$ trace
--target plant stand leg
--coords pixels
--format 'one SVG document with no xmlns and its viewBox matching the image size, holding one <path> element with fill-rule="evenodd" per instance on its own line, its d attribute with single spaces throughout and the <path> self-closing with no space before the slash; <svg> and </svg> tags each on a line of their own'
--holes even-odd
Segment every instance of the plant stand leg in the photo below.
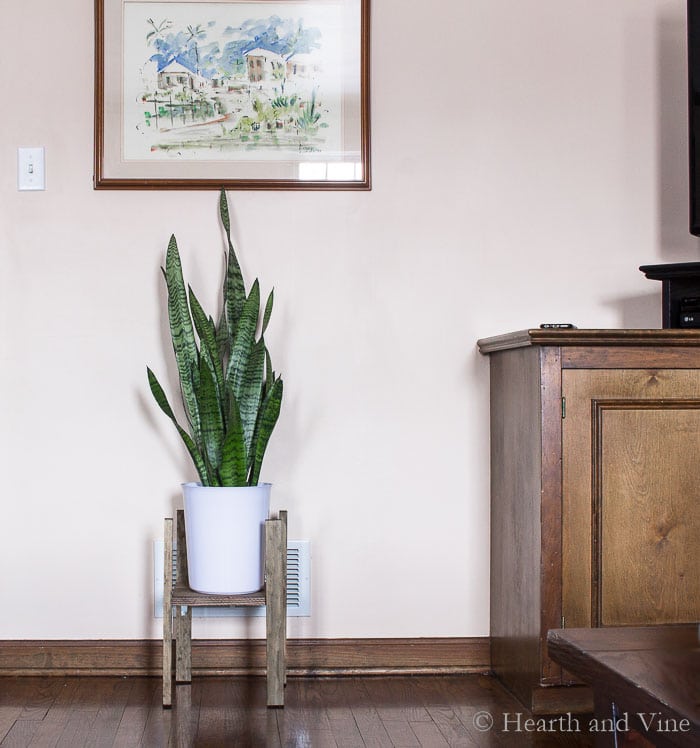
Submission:
<svg viewBox="0 0 700 748">
<path fill-rule="evenodd" d="M 280 551 L 283 565 L 281 573 L 282 592 L 281 611 L 282 633 L 282 659 L 283 685 L 287 686 L 287 668 L 286 664 L 287 660 L 287 584 L 288 572 L 287 561 L 288 531 L 287 510 L 280 510 L 279 517 L 282 523 L 282 538 Z"/>
<path fill-rule="evenodd" d="M 191 641 L 192 619 L 192 608 L 187 606 L 176 606 L 176 630 L 175 634 L 176 642 L 176 683 L 191 683 Z"/>
<path fill-rule="evenodd" d="M 266 625 L 267 703 L 268 707 L 280 707 L 284 705 L 286 623 L 286 536 L 285 518 L 268 520 L 265 527 L 266 533 L 266 552 L 265 557 L 266 575 Z"/>
<path fill-rule="evenodd" d="M 175 622 L 176 656 L 175 677 L 176 683 L 191 683 L 191 645 L 192 623 L 192 608 L 188 606 L 176 606 Z M 178 584 L 189 586 L 189 579 L 187 561 L 187 549 L 185 519 L 183 510 L 177 510 L 176 516 L 177 520 L 176 530 L 177 538 L 177 549 L 176 564 Z"/>
<path fill-rule="evenodd" d="M 172 640 L 173 636 L 172 621 L 172 589 L 173 585 L 172 572 L 172 555 L 173 521 L 166 517 L 164 525 L 164 583 L 163 606 L 163 651 L 162 655 L 163 703 L 164 708 L 172 706 Z"/>
</svg>

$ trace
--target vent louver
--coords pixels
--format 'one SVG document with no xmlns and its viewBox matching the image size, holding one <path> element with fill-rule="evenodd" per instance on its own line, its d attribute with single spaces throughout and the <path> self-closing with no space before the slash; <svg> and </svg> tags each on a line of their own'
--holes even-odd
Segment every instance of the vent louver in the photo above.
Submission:
<svg viewBox="0 0 700 748">
<path fill-rule="evenodd" d="M 293 607 L 298 608 L 301 604 L 301 597 L 300 570 L 301 566 L 300 559 L 300 549 L 297 547 L 293 547 L 288 544 L 287 553 L 287 608 Z"/>
<path fill-rule="evenodd" d="M 303 617 L 310 616 L 310 541 L 301 541 L 289 540 L 287 550 L 287 615 L 291 617 Z M 154 618 L 163 618 L 163 590 L 164 578 L 162 564 L 164 549 L 164 541 L 158 540 L 153 543 L 154 561 Z M 265 608 L 239 608 L 197 607 L 192 610 L 195 617 L 256 617 L 265 615 Z M 175 578 L 176 548 L 173 548 L 173 578 Z"/>
</svg>

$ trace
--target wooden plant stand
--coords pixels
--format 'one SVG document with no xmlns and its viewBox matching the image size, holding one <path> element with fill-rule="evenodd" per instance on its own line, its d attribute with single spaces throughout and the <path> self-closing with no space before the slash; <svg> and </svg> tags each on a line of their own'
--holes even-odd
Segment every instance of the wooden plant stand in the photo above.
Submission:
<svg viewBox="0 0 700 748">
<path fill-rule="evenodd" d="M 193 607 L 253 607 L 266 606 L 266 657 L 267 707 L 283 707 L 286 678 L 285 655 L 286 637 L 287 511 L 279 511 L 279 517 L 268 519 L 265 524 L 265 583 L 263 589 L 253 593 L 234 595 L 200 593 L 189 588 L 184 512 L 178 509 L 176 516 L 177 550 L 175 569 L 173 574 L 173 518 L 165 518 L 163 625 L 163 707 L 172 707 L 172 684 L 173 632 L 175 636 L 175 683 L 191 683 L 191 636 Z"/>
</svg>

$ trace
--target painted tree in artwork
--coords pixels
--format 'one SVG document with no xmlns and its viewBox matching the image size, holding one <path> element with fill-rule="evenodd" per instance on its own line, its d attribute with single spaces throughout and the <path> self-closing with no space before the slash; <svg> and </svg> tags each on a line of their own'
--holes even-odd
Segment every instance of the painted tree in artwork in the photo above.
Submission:
<svg viewBox="0 0 700 748">
<path fill-rule="evenodd" d="M 197 42 L 199 40 L 203 40 L 206 36 L 206 32 L 200 23 L 195 26 L 189 25 L 187 27 L 188 39 L 188 43 L 192 42 L 193 44 L 195 54 L 196 68 L 195 72 L 199 75 L 200 73 L 200 65 L 199 50 Z"/>
<path fill-rule="evenodd" d="M 172 21 L 165 19 L 158 24 L 155 23 L 153 19 L 149 18 L 148 17 L 147 22 L 152 29 L 146 34 L 146 40 L 148 45 L 157 45 L 157 42 L 164 39 L 165 32 L 170 29 L 172 25 Z"/>
</svg>

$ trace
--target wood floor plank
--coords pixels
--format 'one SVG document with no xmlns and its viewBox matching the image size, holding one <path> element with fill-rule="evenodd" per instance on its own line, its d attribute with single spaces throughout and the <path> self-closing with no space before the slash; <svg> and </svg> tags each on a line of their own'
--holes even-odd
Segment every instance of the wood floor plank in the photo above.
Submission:
<svg viewBox="0 0 700 748">
<path fill-rule="evenodd" d="M 285 707 L 283 713 L 287 714 L 290 709 L 298 713 L 300 717 L 306 716 L 315 720 L 317 713 L 325 712 L 326 683 L 332 679 L 326 678 L 317 679 L 304 677 L 300 678 L 289 679 L 285 694 Z M 329 729 L 329 725 L 325 724 L 325 728 Z"/>
<path fill-rule="evenodd" d="M 40 678 L 35 688 L 32 689 L 30 698 L 24 703 L 20 719 L 27 720 L 42 720 L 52 706 L 62 687 L 62 679 L 48 679 Z"/>
<path fill-rule="evenodd" d="M 413 704 L 408 700 L 406 691 L 391 678 L 360 679 L 356 688 L 361 688 L 360 694 L 364 695 L 352 708 L 356 723 L 366 745 L 378 748 L 393 746 L 412 746 L 419 745 L 409 722 L 412 718 L 417 720 L 430 718 L 424 708 L 415 705 L 415 694 Z"/>
<path fill-rule="evenodd" d="M 36 687 L 36 683 L 32 684 L 32 680 L 26 678 L 9 676 L 1 678 L 2 687 L 0 689 L 0 706 L 14 706 L 19 705 L 23 706 L 32 696 L 33 689 Z"/>
<path fill-rule="evenodd" d="M 307 678 L 300 679 L 290 679 L 285 690 L 285 708 L 275 711 L 281 745 L 285 748 L 305 748 L 318 746 L 322 748 L 338 748 L 334 738 L 323 701 L 322 688 L 317 681 Z"/>
<path fill-rule="evenodd" d="M 396 748 L 420 748 L 421 745 L 409 722 L 401 720 L 383 720 L 382 723 L 390 740 L 390 744 Z"/>
<path fill-rule="evenodd" d="M 364 748 L 365 744 L 357 726 L 351 713 L 347 715 L 337 715 L 330 719 L 331 729 L 331 733 L 338 748 Z"/>
<path fill-rule="evenodd" d="M 7 735 L 21 713 L 22 709 L 20 706 L 0 706 L 0 741 L 2 741 Z"/>
<path fill-rule="evenodd" d="M 52 704 L 46 714 L 44 720 L 64 724 L 67 722 L 75 707 L 80 701 L 81 697 L 82 679 L 75 677 L 71 678 L 56 678 L 60 683 L 61 686 L 56 695 Z"/>
<path fill-rule="evenodd" d="M 39 725 L 29 745 L 29 748 L 55 748 L 60 738 L 65 726 L 62 722 L 50 721 L 43 720 Z"/>
<path fill-rule="evenodd" d="M 29 744 L 30 748 L 55 748 L 60 741 L 73 710 L 73 701 L 79 688 L 79 679 L 54 678 L 52 683 L 54 687 L 53 700 L 40 723 Z"/>
<path fill-rule="evenodd" d="M 178 748 L 187 748 L 195 744 L 198 728 L 202 689 L 200 683 L 196 681 L 194 683 L 185 685 L 181 683 L 174 688 L 173 696 L 174 700 L 171 717 L 171 734 L 168 745 Z"/>
<path fill-rule="evenodd" d="M 393 748 L 394 744 L 388 733 L 384 724 L 366 688 L 366 679 L 355 678 L 344 682 L 348 684 L 348 691 L 351 687 L 355 695 L 354 699 L 350 698 L 350 693 L 339 693 L 340 697 L 349 703 L 351 712 L 364 743 L 367 748 Z"/>
<path fill-rule="evenodd" d="M 93 710 L 84 708 L 80 708 L 72 712 L 63 728 L 61 735 L 56 744 L 57 748 L 81 748 L 86 745 L 88 733 L 93 722 L 97 715 L 97 710 Z"/>
<path fill-rule="evenodd" d="M 450 746 L 478 746 L 482 748 L 517 748 L 559 746 L 570 748 L 589 748 L 594 744 L 591 734 L 552 729 L 543 734 L 519 731 L 504 728 L 504 717 L 520 713 L 525 720 L 531 715 L 492 678 L 476 675 L 460 676 L 402 676 L 290 678 L 285 693 L 284 709 L 267 709 L 264 677 L 196 677 L 191 684 L 175 687 L 173 709 L 162 709 L 162 685 L 159 678 L 82 677 L 70 678 L 12 677 L 0 678 L 0 747 L 5 748 L 140 748 L 189 748 L 225 746 L 275 748 L 439 748 Z M 483 714 L 491 714 L 493 726 L 482 722 Z M 585 716 L 581 718 L 581 726 L 589 724 Z"/>
<path fill-rule="evenodd" d="M 266 731 L 265 729 L 266 740 L 265 745 L 271 748 L 282 748 L 282 742 L 277 717 L 278 709 L 268 709 L 266 713 L 265 724 L 266 722 Z"/>
<path fill-rule="evenodd" d="M 101 695 L 102 702 L 99 707 L 98 712 L 87 736 L 87 744 L 92 748 L 112 748 L 120 724 L 124 714 L 133 683 L 130 679 L 123 678 L 113 683 L 111 689 L 106 683 Z"/>
<path fill-rule="evenodd" d="M 353 709 L 365 709 L 368 703 L 368 697 L 360 679 L 354 678 L 329 678 L 316 681 L 315 685 L 319 692 L 319 699 L 323 703 L 332 734 L 339 748 L 361 748 L 366 745 L 355 716 Z"/>
<path fill-rule="evenodd" d="M 437 706 L 435 707 L 429 707 L 428 711 L 440 731 L 450 746 L 477 746 L 480 744 L 472 738 L 451 707 L 443 706 Z"/>
<path fill-rule="evenodd" d="M 372 678 L 365 679 L 365 688 L 370 698 L 375 705 L 380 718 L 384 721 L 428 722 L 433 721 L 425 707 L 424 695 L 425 685 L 430 679 L 410 676 L 406 678 Z"/>
<path fill-rule="evenodd" d="M 2 742 L 3 748 L 27 748 L 31 742 L 37 730 L 41 724 L 41 721 L 16 719 L 11 728 Z"/>
<path fill-rule="evenodd" d="M 61 679 L 34 679 L 8 678 L 3 680 L 0 690 L 0 740 L 5 745 L 29 745 L 41 725 L 41 721 L 45 718 L 61 689 L 62 685 Z M 41 733 L 46 732 L 48 728 L 42 728 Z"/>
<path fill-rule="evenodd" d="M 421 748 L 448 748 L 449 744 L 436 724 L 432 721 L 422 721 L 409 723 L 418 741 Z"/>
<path fill-rule="evenodd" d="M 383 722 L 379 717 L 377 712 L 373 707 L 363 708 L 356 707 L 351 710 L 353 714 L 354 719 L 364 743 L 367 748 L 394 748 L 394 743 L 390 737 Z"/>
<path fill-rule="evenodd" d="M 279 745 L 279 735 L 276 720 L 269 720 L 266 704 L 265 683 L 263 679 L 229 678 L 209 679 L 202 687 L 196 742 L 206 746 L 257 745 L 265 746 L 269 740 L 275 741 L 271 745 Z"/>
<path fill-rule="evenodd" d="M 160 684 L 156 679 L 140 678 L 135 678 L 132 685 L 113 743 L 114 748 L 137 748 L 141 743 L 150 712 L 150 705 L 156 697 L 160 697 Z"/>
<path fill-rule="evenodd" d="M 159 687 L 154 689 L 151 695 L 148 712 L 141 739 L 140 745 L 144 748 L 151 748 L 155 746 L 165 746 L 169 745 L 171 734 L 172 709 L 163 709 L 162 702 L 162 698 L 161 683 Z"/>
</svg>

